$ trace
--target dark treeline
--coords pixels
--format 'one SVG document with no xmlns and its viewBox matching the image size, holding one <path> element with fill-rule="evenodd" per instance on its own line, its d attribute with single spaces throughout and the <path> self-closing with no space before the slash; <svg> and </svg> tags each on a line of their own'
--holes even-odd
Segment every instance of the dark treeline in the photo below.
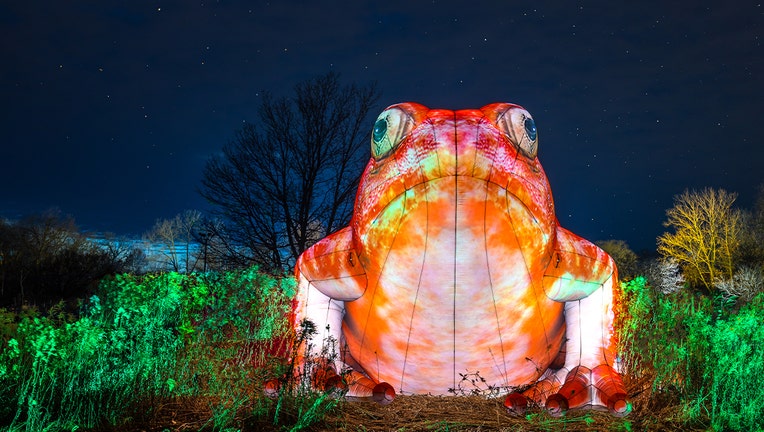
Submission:
<svg viewBox="0 0 764 432">
<path fill-rule="evenodd" d="M 73 218 L 61 215 L 58 211 L 51 210 L 40 214 L 27 216 L 18 221 L 0 220 L 0 307 L 18 309 L 24 306 L 34 306 L 43 311 L 62 300 L 74 307 L 79 299 L 87 298 L 105 276 L 134 270 L 135 264 L 140 258 L 140 251 L 127 249 L 118 242 L 95 243 L 79 230 Z"/>
</svg>

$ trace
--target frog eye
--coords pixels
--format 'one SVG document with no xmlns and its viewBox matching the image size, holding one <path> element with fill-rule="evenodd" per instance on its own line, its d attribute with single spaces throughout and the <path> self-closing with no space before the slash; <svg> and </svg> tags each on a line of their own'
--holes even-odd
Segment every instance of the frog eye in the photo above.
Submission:
<svg viewBox="0 0 764 432">
<path fill-rule="evenodd" d="M 499 129 L 507 135 L 515 146 L 526 156 L 530 158 L 536 158 L 538 147 L 538 137 L 535 122 L 529 113 L 525 110 L 517 106 L 513 106 L 503 113 L 499 115 L 496 122 Z"/>
<path fill-rule="evenodd" d="M 371 145 L 372 156 L 378 160 L 383 158 L 389 154 L 405 137 L 410 132 L 414 125 L 414 121 L 406 111 L 396 107 L 391 107 L 380 114 L 377 119 L 372 130 Z"/>
</svg>

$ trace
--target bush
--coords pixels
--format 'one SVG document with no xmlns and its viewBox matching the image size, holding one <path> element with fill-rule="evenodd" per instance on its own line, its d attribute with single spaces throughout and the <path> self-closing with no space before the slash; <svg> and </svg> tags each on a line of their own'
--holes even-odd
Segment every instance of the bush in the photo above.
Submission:
<svg viewBox="0 0 764 432">
<path fill-rule="evenodd" d="M 163 379 L 175 366 L 177 349 L 180 345 L 173 324 L 180 311 L 177 288 L 171 284 L 144 285 L 140 290 L 130 277 L 118 277 L 104 282 L 101 287 L 107 296 L 119 292 L 119 301 L 102 302 L 99 296 L 92 296 L 81 316 L 76 320 L 51 314 L 47 316 L 29 316 L 20 320 L 15 336 L 6 343 L 9 350 L 4 351 L 2 362 L 7 366 L 0 379 L 15 383 L 8 398 L 15 410 L 10 429 L 40 430 L 81 427 L 93 427 L 101 423 L 115 424 L 139 397 L 166 395 L 166 384 Z"/>
<path fill-rule="evenodd" d="M 710 411 L 712 423 L 717 430 L 761 430 L 764 426 L 764 349 L 764 295 L 759 294 L 754 301 L 742 307 L 739 312 L 725 320 L 718 320 L 710 331 L 710 352 L 706 362 L 706 375 L 710 381 L 708 386 L 710 407 L 706 408 Z"/>
<path fill-rule="evenodd" d="M 265 378 L 283 372 L 291 328 L 289 322 L 290 300 L 294 293 L 294 282 L 290 279 L 279 280 L 250 269 L 223 274 L 183 275 L 173 273 L 142 276 L 121 275 L 103 280 L 97 293 L 86 302 L 78 318 L 67 316 L 54 307 L 46 317 L 33 312 L 21 318 L 0 310 L 0 383 L 4 390 L 0 399 L 0 424 L 8 425 L 7 430 L 35 431 L 92 428 L 102 425 L 119 426 L 137 406 L 157 409 L 154 401 L 191 396 L 209 399 L 213 426 L 229 424 L 239 408 L 261 394 Z"/>
<path fill-rule="evenodd" d="M 624 284 L 618 334 L 623 354 L 623 363 L 626 374 L 651 377 L 653 394 L 675 397 L 681 402 L 688 421 L 708 423 L 716 430 L 764 429 L 764 414 L 761 409 L 764 404 L 764 335 L 764 295 L 760 294 L 733 314 L 724 310 L 725 301 L 721 296 L 714 301 L 704 296 L 684 290 L 666 295 L 646 284 L 645 278 L 639 277 Z"/>
</svg>

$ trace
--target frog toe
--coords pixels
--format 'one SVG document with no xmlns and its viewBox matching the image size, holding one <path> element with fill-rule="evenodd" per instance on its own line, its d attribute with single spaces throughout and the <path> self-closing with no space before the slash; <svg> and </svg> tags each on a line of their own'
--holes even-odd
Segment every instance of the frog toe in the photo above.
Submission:
<svg viewBox="0 0 764 432">
<path fill-rule="evenodd" d="M 348 387 L 346 397 L 348 400 L 359 401 L 373 401 L 382 405 L 386 405 L 392 402 L 396 396 L 395 390 L 389 383 L 383 382 L 378 383 L 360 373 L 352 370 L 347 376 Z"/>
<path fill-rule="evenodd" d="M 559 388 L 558 392 L 548 397 L 545 404 L 545 408 L 550 415 L 555 416 L 563 415 L 567 410 L 577 408 L 583 407 L 591 403 L 591 394 L 590 390 L 591 374 L 591 370 L 583 366 L 577 366 L 570 370 L 565 379 L 563 385 Z"/>
<path fill-rule="evenodd" d="M 562 381 L 560 376 L 564 377 L 565 369 L 552 370 L 550 369 L 534 384 L 522 392 L 516 391 L 507 395 L 504 401 L 504 406 L 510 414 L 518 415 L 522 415 L 530 405 L 539 406 L 544 406 L 550 396 L 556 393 L 562 387 Z"/>
<path fill-rule="evenodd" d="M 372 400 L 382 405 L 386 405 L 392 402 L 396 395 L 396 392 L 390 384 L 385 382 L 381 382 L 374 387 L 372 391 Z"/>
<path fill-rule="evenodd" d="M 596 367 L 592 370 L 592 380 L 594 387 L 595 395 L 602 405 L 607 407 L 612 414 L 620 417 L 628 415 L 631 412 L 632 406 L 627 394 L 621 375 L 608 364 L 603 364 Z"/>
<path fill-rule="evenodd" d="M 504 404 L 505 409 L 506 408 L 507 412 L 513 415 L 523 415 L 526 411 L 528 407 L 528 398 L 521 393 L 517 392 L 512 392 L 505 397 Z"/>
<path fill-rule="evenodd" d="M 263 391 L 266 396 L 270 398 L 275 398 L 278 396 L 281 386 L 281 381 L 276 378 L 268 380 L 264 383 L 264 387 Z"/>
</svg>

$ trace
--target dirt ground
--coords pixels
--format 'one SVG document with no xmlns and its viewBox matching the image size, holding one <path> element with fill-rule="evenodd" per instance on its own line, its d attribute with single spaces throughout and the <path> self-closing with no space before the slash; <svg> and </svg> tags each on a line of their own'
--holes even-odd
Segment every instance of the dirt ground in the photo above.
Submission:
<svg viewBox="0 0 764 432">
<path fill-rule="evenodd" d="M 488 398 L 477 396 L 398 396 L 388 405 L 384 406 L 369 402 L 343 402 L 324 417 L 322 421 L 302 430 L 317 431 L 512 431 L 633 431 L 650 430 L 673 431 L 706 431 L 708 426 L 701 424 L 692 425 L 682 420 L 679 404 L 666 395 L 656 395 L 651 391 L 648 378 L 638 382 L 627 380 L 626 386 L 631 398 L 633 409 L 627 417 L 618 418 L 605 411 L 588 410 L 572 411 L 561 417 L 552 417 L 540 408 L 532 408 L 522 416 L 512 415 L 502 406 L 503 398 Z M 132 417 L 120 426 L 101 430 L 160 432 L 219 430 L 211 421 L 213 401 L 193 399 L 184 401 L 170 401 L 154 406 L 149 415 Z M 250 407 L 241 407 L 240 414 L 236 416 L 235 427 L 227 430 L 256 431 L 270 431 L 290 430 L 290 427 L 275 426 L 266 420 L 258 420 L 246 414 L 252 412 Z"/>
</svg>

